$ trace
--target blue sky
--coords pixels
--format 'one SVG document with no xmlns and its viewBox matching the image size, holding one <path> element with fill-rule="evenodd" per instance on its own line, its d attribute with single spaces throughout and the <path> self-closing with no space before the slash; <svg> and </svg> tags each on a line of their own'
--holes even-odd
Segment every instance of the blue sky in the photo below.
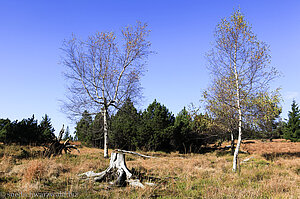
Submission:
<svg viewBox="0 0 300 199">
<path fill-rule="evenodd" d="M 59 131 L 62 125 L 70 126 L 72 132 L 74 125 L 60 110 L 59 100 L 65 100 L 66 82 L 62 74 L 64 67 L 59 64 L 63 40 L 70 37 L 72 33 L 84 39 L 97 31 L 119 31 L 123 26 L 134 24 L 138 20 L 148 23 L 149 27 L 152 31 L 149 38 L 152 43 L 152 49 L 158 53 L 149 58 L 147 69 L 142 81 L 144 99 L 138 108 L 143 109 L 155 99 L 167 106 L 176 115 L 183 107 L 193 103 L 200 106 L 201 92 L 209 85 L 210 81 L 205 54 L 212 46 L 214 29 L 222 18 L 230 16 L 235 8 L 240 8 L 252 26 L 259 39 L 271 45 L 272 65 L 282 72 L 282 77 L 272 83 L 272 88 L 281 87 L 283 112 L 282 116 L 286 118 L 293 98 L 300 104 L 300 64 L 299 60 L 300 52 L 300 1 L 252 0 L 235 1 L 231 0 L 178 0 L 126 0 L 112 1 L 70 0 L 32 1 L 0 0 L 0 83 L 1 87 L 0 102 L 0 118 L 8 118 L 12 120 L 28 118 L 34 114 L 39 121 L 44 114 L 48 114 L 56 131 Z"/>
</svg>

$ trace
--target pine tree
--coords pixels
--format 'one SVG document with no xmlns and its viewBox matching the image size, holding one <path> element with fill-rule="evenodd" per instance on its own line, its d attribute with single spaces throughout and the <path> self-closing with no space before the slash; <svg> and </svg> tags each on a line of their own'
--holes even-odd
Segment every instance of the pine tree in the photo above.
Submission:
<svg viewBox="0 0 300 199">
<path fill-rule="evenodd" d="M 104 125 L 103 119 L 104 121 L 103 114 L 101 112 L 97 114 L 96 115 L 94 119 L 90 128 L 91 135 L 91 139 L 90 142 L 93 147 L 102 148 L 104 147 L 104 127 L 103 123 Z M 108 121 L 109 123 L 109 120 Z"/>
<path fill-rule="evenodd" d="M 26 119 L 24 119 L 20 122 L 16 122 L 16 123 L 13 128 L 13 134 L 12 132 L 13 137 L 11 140 L 16 143 L 23 144 L 40 144 L 46 142 L 43 135 L 39 129 L 37 120 L 35 120 L 34 115 L 30 118 Z"/>
<path fill-rule="evenodd" d="M 84 111 L 81 119 L 77 124 L 75 128 L 76 130 L 76 135 L 79 141 L 86 145 L 91 145 L 90 141 L 92 137 L 91 127 L 92 123 L 92 118 L 88 111 Z"/>
<path fill-rule="evenodd" d="M 42 119 L 42 120 L 39 125 L 39 130 L 41 133 L 41 138 L 42 142 L 50 142 L 55 138 L 54 131 L 55 131 L 53 127 L 52 128 L 51 120 L 47 114 L 45 114 L 45 115 Z"/>
<path fill-rule="evenodd" d="M 284 133 L 283 136 L 286 139 L 288 139 L 292 141 L 300 141 L 300 111 L 298 105 L 298 103 L 297 105 L 294 99 L 291 106 L 292 111 L 291 109 L 288 114 L 288 118 L 289 118 L 287 123 L 283 130 Z"/>
<path fill-rule="evenodd" d="M 142 122 L 138 132 L 139 147 L 140 149 L 153 150 L 158 151 L 156 150 L 168 151 L 172 149 L 170 141 L 172 137 L 174 125 L 175 118 L 173 114 L 163 105 L 154 100 L 142 114 Z"/>
<path fill-rule="evenodd" d="M 192 137 L 191 135 L 193 134 L 191 126 L 191 118 L 188 113 L 188 112 L 185 107 L 178 113 L 178 114 L 175 119 L 174 128 L 174 132 L 172 138 L 172 144 L 174 149 L 179 151 L 181 153 L 186 153 L 187 151 L 188 146 L 190 146 L 190 138 Z"/>
<path fill-rule="evenodd" d="M 116 114 L 116 115 L 112 117 L 111 124 L 111 131 L 109 140 L 113 148 L 116 148 L 128 150 L 136 150 L 138 144 L 137 135 L 138 127 L 140 119 L 137 110 L 130 99 L 127 99 L 125 103 L 121 108 Z"/>
<path fill-rule="evenodd" d="M 11 121 L 8 119 L 0 119 L 0 142 L 8 143 L 6 142 L 8 142 L 7 138 L 8 130 L 9 129 L 11 125 Z"/>
</svg>

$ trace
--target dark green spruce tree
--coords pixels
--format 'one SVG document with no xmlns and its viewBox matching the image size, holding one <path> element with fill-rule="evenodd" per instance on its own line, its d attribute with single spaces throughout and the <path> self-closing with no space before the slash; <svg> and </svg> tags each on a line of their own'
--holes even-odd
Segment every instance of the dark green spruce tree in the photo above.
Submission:
<svg viewBox="0 0 300 199">
<path fill-rule="evenodd" d="M 14 143 L 23 145 L 30 144 L 40 145 L 51 142 L 55 137 L 54 133 L 54 130 L 52 126 L 50 118 L 46 115 L 45 115 L 39 125 L 37 120 L 35 120 L 34 115 L 30 118 L 21 120 L 22 121 L 17 121 L 17 120 L 12 122 L 11 123 L 9 119 L 3 120 L 5 119 L 0 119 L 0 141 L 6 143 Z"/>
<path fill-rule="evenodd" d="M 34 118 L 34 114 L 32 117 L 27 119 L 23 119 L 22 121 L 13 123 L 12 131 L 11 135 L 13 136 L 11 139 L 12 142 L 23 145 L 30 144 L 38 144 L 42 142 L 43 137 L 38 127 L 38 123 L 36 119 Z"/>
<path fill-rule="evenodd" d="M 7 143 L 8 141 L 8 136 L 9 130 L 11 127 L 11 121 L 8 119 L 0 119 L 0 142 Z"/>
<path fill-rule="evenodd" d="M 175 150 L 179 151 L 181 153 L 185 153 L 189 151 L 191 144 L 191 140 L 193 132 L 192 129 L 192 125 L 191 127 L 192 122 L 191 118 L 188 113 L 188 112 L 185 107 L 178 113 L 178 114 L 175 119 L 174 128 L 174 133 L 173 135 L 172 144 Z"/>
<path fill-rule="evenodd" d="M 116 115 L 112 116 L 111 123 L 111 130 L 109 139 L 112 148 L 122 149 L 127 150 L 136 150 L 139 140 L 138 142 L 137 136 L 138 128 L 140 121 L 140 116 L 138 113 L 131 100 L 128 98 L 124 104 L 118 111 Z"/>
<path fill-rule="evenodd" d="M 300 111 L 297 103 L 293 100 L 291 107 L 292 110 L 288 112 L 288 121 L 286 125 L 283 129 L 283 137 L 292 141 L 300 141 Z"/>
<path fill-rule="evenodd" d="M 90 128 L 91 138 L 90 142 L 93 147 L 99 148 L 103 148 L 104 146 L 104 130 L 103 126 L 104 122 L 103 114 L 101 112 L 97 114 L 96 115 L 92 123 Z M 108 124 L 110 122 L 109 118 L 108 120 Z"/>
<path fill-rule="evenodd" d="M 51 120 L 47 114 L 45 114 L 45 115 L 42 119 L 38 127 L 41 135 L 41 140 L 43 143 L 47 143 L 51 142 L 54 138 L 55 140 L 54 128 L 52 127 Z"/>
<path fill-rule="evenodd" d="M 137 137 L 138 141 L 138 147 L 139 149 L 159 151 L 168 151 L 172 150 L 171 140 L 173 136 L 174 125 L 175 117 L 165 106 L 154 100 L 154 102 L 150 104 L 147 108 L 142 114 L 142 119 L 141 123 Z"/>
<path fill-rule="evenodd" d="M 81 119 L 77 124 L 75 128 L 76 130 L 76 135 L 78 139 L 78 141 L 81 141 L 83 145 L 91 146 L 92 134 L 91 130 L 92 122 L 92 118 L 90 114 L 86 111 L 84 111 Z"/>
</svg>

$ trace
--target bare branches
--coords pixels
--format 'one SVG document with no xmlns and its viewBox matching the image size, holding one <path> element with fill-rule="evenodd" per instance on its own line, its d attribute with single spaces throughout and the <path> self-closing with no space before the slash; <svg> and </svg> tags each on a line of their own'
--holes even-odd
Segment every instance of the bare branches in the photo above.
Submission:
<svg viewBox="0 0 300 199">
<path fill-rule="evenodd" d="M 216 40 L 214 48 L 209 52 L 207 56 L 209 64 L 209 69 L 214 79 L 211 87 L 207 90 L 205 95 L 208 109 L 213 105 L 212 102 L 222 103 L 230 108 L 237 109 L 236 99 L 237 97 L 233 89 L 238 89 L 238 92 L 241 104 L 240 105 L 243 111 L 245 117 L 249 114 L 253 115 L 249 107 L 250 101 L 259 93 L 268 90 L 269 84 L 274 78 L 278 77 L 278 73 L 275 68 L 269 66 L 270 63 L 269 46 L 263 42 L 259 41 L 253 32 L 251 26 L 244 20 L 244 16 L 237 10 L 230 18 L 222 20 L 220 24 L 216 27 L 215 36 Z M 234 66 L 236 66 L 236 71 L 234 70 Z M 238 87 L 234 84 L 238 83 Z"/>
<path fill-rule="evenodd" d="M 112 32 L 99 32 L 93 35 L 89 36 L 87 40 L 80 41 L 73 35 L 72 39 L 64 42 L 62 50 L 65 54 L 63 59 L 63 63 L 68 69 L 64 76 L 70 81 L 68 101 L 64 105 L 64 109 L 74 115 L 81 113 L 85 110 L 92 112 L 98 113 L 102 110 L 104 117 L 104 145 L 105 157 L 107 157 L 107 126 L 106 115 L 110 107 L 117 108 L 125 102 L 126 98 L 135 98 L 139 96 L 141 90 L 139 81 L 144 71 L 145 60 L 147 59 L 148 55 L 152 53 L 149 49 L 151 44 L 146 38 L 150 32 L 147 28 L 147 24 L 141 24 L 139 21 L 136 26 L 129 26 L 122 29 L 122 39 L 117 39 L 116 35 Z"/>
<path fill-rule="evenodd" d="M 64 108 L 74 112 L 74 109 L 79 109 L 81 113 L 83 109 L 83 105 L 85 110 L 95 109 L 88 106 L 97 107 L 99 112 L 102 106 L 116 106 L 121 104 L 128 97 L 134 98 L 140 90 L 139 78 L 143 75 L 145 62 L 149 54 L 153 53 L 149 50 L 151 43 L 145 39 L 150 32 L 147 28 L 147 24 L 143 24 L 138 22 L 136 26 L 129 26 L 122 29 L 122 38 L 117 40 L 116 35 L 112 32 L 99 32 L 93 35 L 89 36 L 87 40 L 79 40 L 74 34 L 70 40 L 64 40 L 62 49 L 64 53 L 62 64 L 68 68 L 64 75 L 69 82 L 69 100 L 64 104 Z"/>
<path fill-rule="evenodd" d="M 265 43 L 258 40 L 252 31 L 250 25 L 244 20 L 244 16 L 237 9 L 230 18 L 222 20 L 217 26 L 215 34 L 216 41 L 214 47 L 208 55 L 209 69 L 214 78 L 212 86 L 208 90 L 203 93 L 206 101 L 206 108 L 212 114 L 214 118 L 233 131 L 238 128 L 238 139 L 237 146 L 234 153 L 233 171 L 236 171 L 238 154 L 240 145 L 242 138 L 242 124 L 244 128 L 259 126 L 262 121 L 271 121 L 278 112 L 278 107 L 279 99 L 275 96 L 270 100 L 268 90 L 270 81 L 277 77 L 277 71 L 273 68 L 269 66 L 270 62 L 269 47 Z"/>
</svg>

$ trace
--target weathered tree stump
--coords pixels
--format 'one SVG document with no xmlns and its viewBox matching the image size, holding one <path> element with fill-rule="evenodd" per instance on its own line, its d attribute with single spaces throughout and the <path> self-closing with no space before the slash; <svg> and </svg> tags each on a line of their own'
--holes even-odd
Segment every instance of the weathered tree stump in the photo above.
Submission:
<svg viewBox="0 0 300 199">
<path fill-rule="evenodd" d="M 87 172 L 79 175 L 82 176 L 86 176 L 89 178 L 93 177 L 95 182 L 101 182 L 103 181 L 116 180 L 110 184 L 117 186 L 125 186 L 126 184 L 126 180 L 129 180 L 132 176 L 132 174 L 128 169 L 125 162 L 125 154 L 123 153 L 118 152 L 118 153 L 113 152 L 111 155 L 109 167 L 106 170 L 99 173 L 95 173 L 92 171 Z"/>
<path fill-rule="evenodd" d="M 126 165 L 125 158 L 125 154 L 121 151 L 123 150 L 116 150 L 119 152 L 112 152 L 111 154 L 110 163 L 107 169 L 106 170 L 99 173 L 96 173 L 92 171 L 84 172 L 86 173 L 79 174 L 79 176 L 85 176 L 88 178 L 93 178 L 95 182 L 109 181 L 113 181 L 109 183 L 115 186 L 126 186 L 127 183 L 132 186 L 136 187 L 145 188 L 145 186 L 137 179 L 132 179 L 133 174 L 130 172 Z M 147 156 L 147 158 L 151 157 L 152 156 Z M 128 151 L 125 152 L 128 153 Z M 140 155 L 142 154 L 137 154 Z"/>
<path fill-rule="evenodd" d="M 125 154 L 123 153 L 114 153 L 114 151 L 111 155 L 110 163 L 108 168 L 105 171 L 101 172 L 101 175 L 97 177 L 94 178 L 95 181 L 102 181 L 106 178 L 110 178 L 113 176 L 117 177 L 117 178 L 113 184 L 114 185 L 119 186 L 123 186 L 125 185 L 125 181 L 131 178 L 132 174 L 131 173 L 128 169 L 125 162 Z"/>
</svg>

